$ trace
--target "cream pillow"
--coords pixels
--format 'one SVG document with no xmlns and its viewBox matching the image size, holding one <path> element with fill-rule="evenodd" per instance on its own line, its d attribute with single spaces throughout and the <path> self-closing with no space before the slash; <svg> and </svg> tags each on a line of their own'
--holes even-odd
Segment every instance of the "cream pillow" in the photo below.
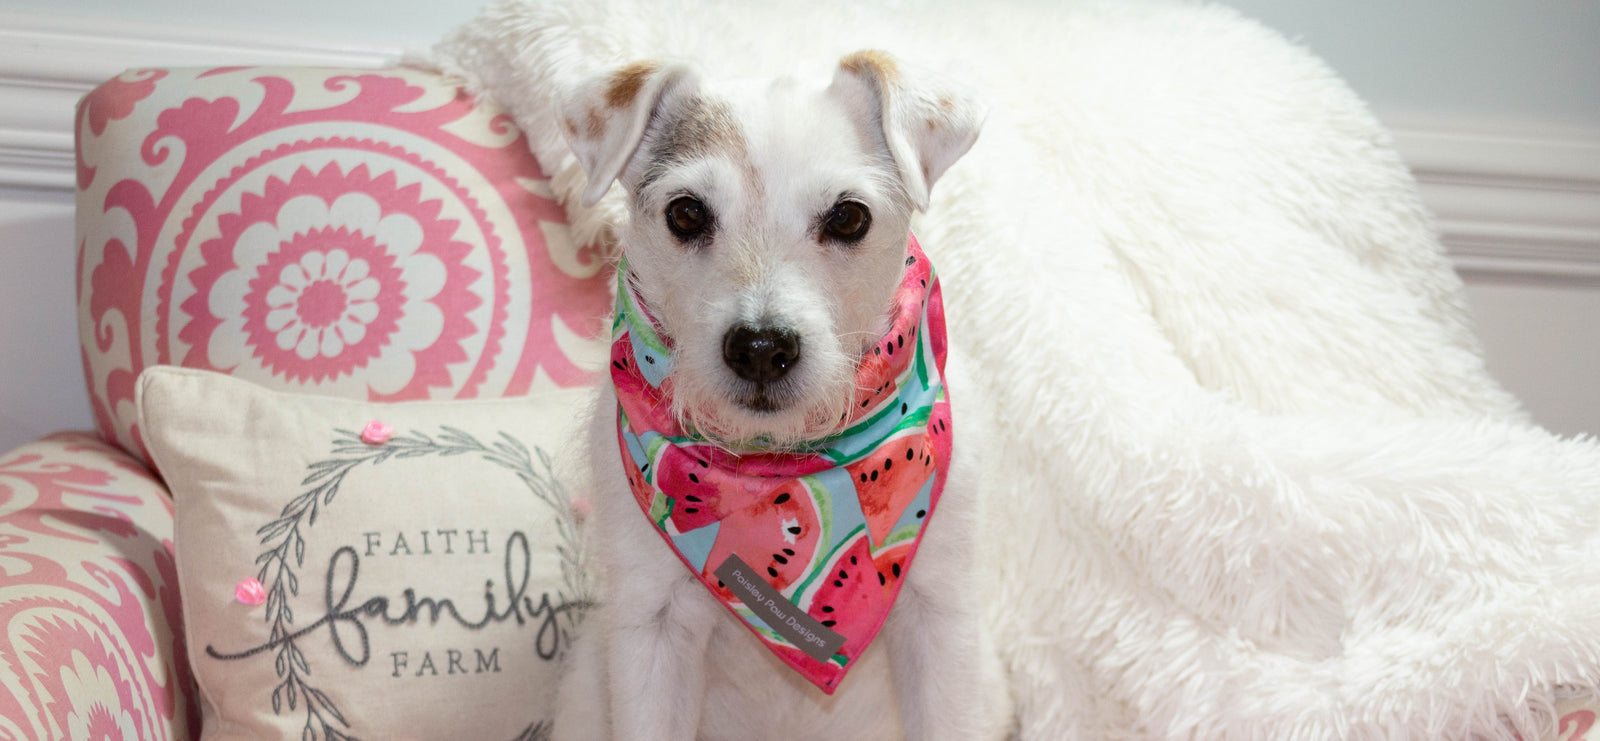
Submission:
<svg viewBox="0 0 1600 741">
<path fill-rule="evenodd" d="M 577 433 L 587 391 L 572 390 L 514 399 L 378 404 L 275 392 L 221 374 L 156 366 L 139 376 L 137 403 L 143 440 L 174 496 L 176 557 L 187 646 L 202 701 L 203 738 L 515 739 L 542 736 L 549 723 L 559 662 L 589 598 L 576 525 L 557 458 Z"/>
</svg>

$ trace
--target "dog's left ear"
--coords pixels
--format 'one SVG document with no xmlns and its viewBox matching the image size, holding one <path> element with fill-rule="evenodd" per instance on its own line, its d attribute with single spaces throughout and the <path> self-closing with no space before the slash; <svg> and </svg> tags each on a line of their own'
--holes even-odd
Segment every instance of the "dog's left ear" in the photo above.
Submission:
<svg viewBox="0 0 1600 741">
<path fill-rule="evenodd" d="M 633 63 L 591 78 L 558 96 L 557 104 L 561 114 L 563 131 L 588 179 L 582 198 L 583 206 L 594 206 L 622 174 L 638 148 L 652 118 L 669 104 L 669 98 L 680 98 L 696 86 L 695 75 L 686 65 L 643 61 Z"/>
<path fill-rule="evenodd" d="M 842 58 L 829 90 L 851 107 L 870 130 L 876 132 L 895 163 L 908 194 L 917 209 L 926 209 L 934 182 L 974 145 L 985 115 L 982 105 L 965 93 L 921 73 L 908 73 L 893 57 L 882 51 L 864 50 Z"/>
</svg>

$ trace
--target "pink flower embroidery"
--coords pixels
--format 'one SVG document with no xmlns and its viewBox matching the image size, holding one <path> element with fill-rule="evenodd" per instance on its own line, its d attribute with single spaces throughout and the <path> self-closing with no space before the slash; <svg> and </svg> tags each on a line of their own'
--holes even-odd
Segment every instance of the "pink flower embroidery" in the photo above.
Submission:
<svg viewBox="0 0 1600 741">
<path fill-rule="evenodd" d="M 590 500 L 586 497 L 577 497 L 571 503 L 571 510 L 577 522 L 582 523 L 587 520 L 592 513 L 593 508 Z"/>
<path fill-rule="evenodd" d="M 258 579 L 252 577 L 239 582 L 235 591 L 235 596 L 238 601 L 244 604 L 254 606 L 264 603 L 267 598 L 266 591 Z"/>
<path fill-rule="evenodd" d="M 389 440 L 393 432 L 392 427 L 379 421 L 375 420 L 367 423 L 360 436 L 362 441 L 370 445 L 381 445 Z"/>
</svg>

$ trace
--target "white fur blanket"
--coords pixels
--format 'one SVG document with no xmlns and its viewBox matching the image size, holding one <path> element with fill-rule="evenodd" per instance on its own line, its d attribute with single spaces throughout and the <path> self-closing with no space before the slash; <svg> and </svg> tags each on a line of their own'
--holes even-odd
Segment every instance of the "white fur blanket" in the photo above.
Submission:
<svg viewBox="0 0 1600 741">
<path fill-rule="evenodd" d="M 711 74 L 828 73 L 841 52 L 877 47 L 968 82 L 993 108 L 977 147 L 940 182 L 917 234 L 944 274 L 953 340 L 971 355 L 1003 434 L 992 447 L 993 593 L 987 595 L 1011 679 L 1021 738 L 1045 740 L 1119 738 L 1505 738 L 1546 733 L 1556 696 L 1600 688 L 1600 452 L 1591 440 L 1560 440 L 1526 422 L 1510 397 L 1486 374 L 1461 295 L 1409 176 L 1365 106 L 1316 59 L 1225 9 L 1195 6 L 1044 7 L 1049 3 L 944 4 L 903 0 L 875 10 L 811 0 L 800 9 L 752 3 L 633 3 L 626 0 L 562 0 L 535 5 L 496 4 L 438 47 L 438 63 L 509 106 L 570 205 L 580 240 L 599 237 L 622 213 L 616 191 L 593 212 L 576 206 L 583 177 L 562 143 L 548 103 L 556 88 L 603 65 L 652 56 L 696 60 Z"/>
</svg>

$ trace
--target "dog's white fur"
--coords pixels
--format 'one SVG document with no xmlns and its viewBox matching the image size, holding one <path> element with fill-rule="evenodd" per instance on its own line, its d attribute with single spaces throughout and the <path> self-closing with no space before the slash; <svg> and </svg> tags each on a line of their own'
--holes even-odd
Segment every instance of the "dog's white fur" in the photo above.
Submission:
<svg viewBox="0 0 1600 741">
<path fill-rule="evenodd" d="M 442 46 L 450 65 L 511 109 L 568 205 L 575 239 L 586 244 L 626 218 L 616 193 L 590 210 L 575 203 L 583 185 L 547 99 L 588 63 L 664 55 L 697 59 L 709 69 L 782 68 L 876 45 L 972 80 L 992 106 L 981 140 L 940 182 L 916 231 L 943 274 L 952 338 L 967 354 L 972 372 L 954 396 L 1004 420 L 982 475 L 991 571 L 984 593 L 1024 739 L 1186 738 L 1417 739 L 1538 737 L 1562 691 L 1594 692 L 1600 678 L 1600 446 L 1589 440 L 1559 440 L 1525 423 L 1514 400 L 1486 373 L 1461 292 L 1409 177 L 1378 122 L 1328 68 L 1274 34 L 1219 6 L 898 0 L 888 12 L 855 2 L 653 4 L 631 0 L 545 0 L 535 7 L 501 2 Z"/>
<path fill-rule="evenodd" d="M 905 264 L 904 247 L 912 210 L 926 204 L 931 185 L 976 139 L 982 113 L 970 98 L 906 71 L 885 55 L 863 52 L 840 61 L 830 78 L 705 80 L 683 64 L 640 62 L 603 72 L 568 90 L 560 107 L 569 144 L 588 176 L 584 199 L 593 204 L 617 179 L 627 196 L 628 214 L 618 238 L 645 303 L 674 345 L 671 380 L 678 414 L 735 450 L 752 439 L 791 443 L 832 433 L 856 394 L 854 364 L 886 330 Z M 594 414 L 591 437 L 595 484 L 592 537 L 598 541 L 606 578 L 593 626 L 579 638 L 559 700 L 554 736 L 557 741 L 629 740 L 876 739 L 970 740 L 995 737 L 999 668 L 985 640 L 975 580 L 976 453 L 984 426 L 964 402 L 956 358 L 951 362 L 959 440 L 943 495 L 904 587 L 879 638 L 830 698 L 785 667 L 726 612 L 686 570 L 641 514 L 628 489 L 616 442 L 615 392 L 607 386 Z M 723 361 L 723 336 L 736 326 L 755 324 L 791 328 L 801 340 L 799 359 L 769 393 L 778 408 L 750 408 L 750 386 Z M 821 221 L 844 197 L 866 205 L 872 219 L 864 240 L 844 245 L 823 237 Z M 706 240 L 685 244 L 666 226 L 668 202 L 688 194 L 703 203 L 715 227 Z"/>
</svg>

